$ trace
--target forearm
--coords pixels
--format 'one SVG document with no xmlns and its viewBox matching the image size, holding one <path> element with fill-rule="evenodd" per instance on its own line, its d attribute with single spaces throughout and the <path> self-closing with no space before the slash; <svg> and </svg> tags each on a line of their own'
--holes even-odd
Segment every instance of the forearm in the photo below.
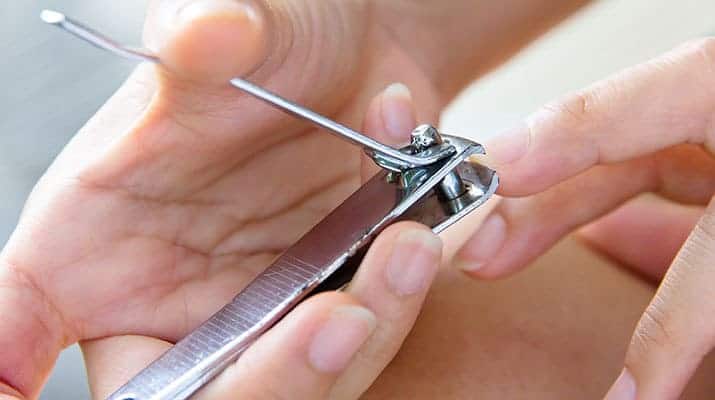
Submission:
<svg viewBox="0 0 715 400">
<path fill-rule="evenodd" d="M 425 0 L 403 0 L 392 2 L 387 6 L 380 7 L 379 16 L 381 23 L 390 30 L 431 79 L 445 100 L 449 100 L 468 83 L 501 63 L 529 42 L 589 2 L 591 0 L 461 0 L 449 1 Z"/>
</svg>

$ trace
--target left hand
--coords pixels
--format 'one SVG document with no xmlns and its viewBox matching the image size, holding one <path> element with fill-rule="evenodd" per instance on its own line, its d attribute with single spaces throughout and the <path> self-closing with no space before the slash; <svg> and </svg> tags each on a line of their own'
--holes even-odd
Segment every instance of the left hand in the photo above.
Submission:
<svg viewBox="0 0 715 400">
<path fill-rule="evenodd" d="M 502 179 L 502 194 L 511 197 L 502 202 L 458 255 L 459 266 L 475 277 L 492 278 L 506 275 L 526 265 L 571 230 L 595 220 L 613 210 L 611 214 L 582 230 L 580 235 L 594 247 L 649 277 L 663 280 L 660 287 L 637 327 L 627 353 L 624 371 L 607 396 L 609 400 L 661 400 L 677 398 L 702 360 L 715 344 L 715 157 L 715 40 L 711 38 L 687 45 L 659 59 L 629 70 L 563 101 L 548 106 L 528 120 L 527 124 L 496 140 L 487 150 Z M 658 193 L 663 199 L 639 198 L 623 206 L 624 202 L 643 192 Z"/>
<path fill-rule="evenodd" d="M 361 123 L 371 107 L 367 129 L 374 139 L 394 145 L 408 141 L 416 116 L 434 121 L 437 101 L 431 91 L 432 82 L 382 27 L 374 12 L 367 13 L 365 1 L 254 0 L 250 1 L 151 1 L 145 31 L 145 44 L 159 53 L 163 67 L 141 64 L 115 95 L 71 141 L 34 189 L 13 235 L 0 254 L 0 394 L 25 399 L 37 398 L 60 350 L 77 342 L 97 350 L 99 340 L 116 346 L 101 346 L 107 352 L 85 351 L 95 394 L 118 382 L 105 379 L 120 362 L 102 364 L 97 359 L 126 353 L 121 337 L 132 336 L 144 358 L 151 351 L 138 345 L 136 340 L 165 343 L 177 341 L 223 305 L 284 250 L 358 187 L 371 162 L 365 163 L 361 149 L 273 109 L 228 85 L 229 77 L 250 75 L 246 78 L 351 126 Z M 390 308 L 388 323 L 380 310 L 390 301 L 371 292 L 370 300 L 385 302 L 370 308 L 379 322 L 373 337 L 398 346 L 397 332 L 406 333 L 408 326 L 390 331 L 411 307 Z M 395 86 L 372 100 L 395 76 L 421 94 L 414 106 L 405 87 Z M 352 380 L 350 390 L 360 392 L 371 382 L 363 374 L 345 373 L 363 378 Z M 389 358 L 394 352 L 382 347 L 372 355 Z M 362 295 L 352 292 L 349 300 L 362 302 Z M 326 311 L 329 307 L 308 313 L 313 317 Z M 347 299 L 329 302 L 337 307 Z"/>
</svg>

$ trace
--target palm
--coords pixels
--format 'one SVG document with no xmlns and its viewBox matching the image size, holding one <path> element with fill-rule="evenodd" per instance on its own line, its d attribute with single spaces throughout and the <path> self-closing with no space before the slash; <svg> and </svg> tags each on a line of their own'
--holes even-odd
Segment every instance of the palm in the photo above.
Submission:
<svg viewBox="0 0 715 400">
<path fill-rule="evenodd" d="M 201 162 L 216 167 L 210 178 L 192 173 L 170 185 L 180 187 L 179 193 L 148 193 L 115 182 L 129 176 L 156 189 L 162 184 L 150 168 L 155 163 L 186 163 L 181 159 L 154 160 L 147 165 L 138 165 L 109 180 L 81 179 L 61 188 L 48 188 L 56 199 L 39 224 L 53 227 L 37 237 L 33 245 L 40 250 L 44 243 L 53 243 L 53 251 L 33 255 L 33 275 L 45 289 L 81 338 L 131 333 L 176 339 L 226 301 L 253 276 L 355 187 L 359 174 L 359 153 L 321 132 L 306 130 L 260 152 L 255 151 L 255 138 L 241 139 L 243 151 L 229 151 Z M 165 149 L 171 158 L 172 149 Z"/>
</svg>

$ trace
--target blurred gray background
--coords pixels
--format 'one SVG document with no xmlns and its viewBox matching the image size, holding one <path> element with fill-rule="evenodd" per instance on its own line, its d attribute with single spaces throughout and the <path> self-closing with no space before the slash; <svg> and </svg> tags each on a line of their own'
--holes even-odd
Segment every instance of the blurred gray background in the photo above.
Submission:
<svg viewBox="0 0 715 400">
<path fill-rule="evenodd" d="M 12 231 L 23 202 L 36 181 L 68 140 L 124 80 L 133 65 L 100 52 L 40 23 L 37 17 L 42 8 L 57 8 L 101 28 L 130 43 L 138 43 L 146 0 L 56 0 L 1 0 L 0 6 L 0 194 L 0 243 L 4 243 Z M 601 0 L 541 39 L 506 65 L 472 85 L 445 113 L 442 124 L 445 131 L 481 138 L 500 131 L 545 102 L 566 92 L 577 89 L 622 68 L 644 60 L 663 52 L 688 39 L 715 33 L 715 1 L 709 0 Z M 88 395 L 81 355 L 76 346 L 64 351 L 41 399 L 86 399 Z"/>
</svg>

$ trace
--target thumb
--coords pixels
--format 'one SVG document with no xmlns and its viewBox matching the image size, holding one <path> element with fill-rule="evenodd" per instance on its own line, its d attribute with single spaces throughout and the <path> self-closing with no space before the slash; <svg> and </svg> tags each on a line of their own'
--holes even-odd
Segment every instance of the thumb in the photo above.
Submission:
<svg viewBox="0 0 715 400">
<path fill-rule="evenodd" d="M 355 69 L 360 62 L 359 48 L 365 38 L 367 10 L 362 2 L 295 0 L 150 0 L 144 31 L 144 39 L 146 46 L 158 53 L 168 70 L 179 77 L 201 83 L 225 84 L 229 79 L 262 70 L 258 78 L 272 78 L 281 70 L 290 72 L 284 82 L 278 82 L 278 86 L 295 85 L 296 78 L 303 82 L 314 82 L 310 86 L 303 84 L 305 90 L 320 91 L 321 83 Z"/>
<path fill-rule="evenodd" d="M 174 74 L 192 81 L 207 82 L 225 84 L 230 78 L 248 73 L 261 63 L 266 55 L 268 44 L 267 16 L 255 2 L 234 0 L 198 0 L 164 1 L 159 0 L 150 2 L 144 33 L 144 39 L 146 46 L 158 53 L 165 67 Z"/>
</svg>

